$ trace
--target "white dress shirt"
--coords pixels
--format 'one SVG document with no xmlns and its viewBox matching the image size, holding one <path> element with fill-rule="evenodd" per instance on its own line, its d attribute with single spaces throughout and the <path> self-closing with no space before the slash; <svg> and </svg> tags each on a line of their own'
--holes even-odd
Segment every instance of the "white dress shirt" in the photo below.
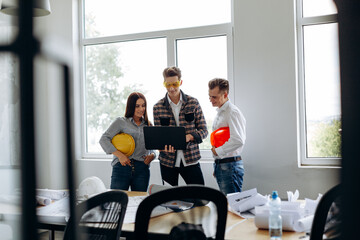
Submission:
<svg viewBox="0 0 360 240">
<path fill-rule="evenodd" d="M 213 123 L 212 130 L 214 131 L 222 127 L 229 127 L 230 132 L 230 136 L 229 140 L 219 147 L 214 149 L 219 156 L 213 156 L 217 159 L 231 157 L 236 156 L 240 156 L 244 146 L 246 137 L 246 130 L 245 132 L 246 121 L 243 115 L 239 109 L 233 104 L 228 100 L 219 108 L 217 108 L 217 114 L 215 118 Z"/>
<path fill-rule="evenodd" d="M 178 103 L 176 104 L 173 102 L 171 100 L 169 96 L 167 96 L 169 103 L 172 109 L 173 114 L 176 122 L 176 125 L 179 126 L 179 115 L 183 101 L 181 93 L 180 95 L 180 99 Z M 186 164 L 184 155 L 183 150 L 177 150 L 177 155 L 175 165 L 175 167 L 180 167 L 180 162 L 182 161 L 184 166 L 193 165 L 191 164 Z"/>
</svg>

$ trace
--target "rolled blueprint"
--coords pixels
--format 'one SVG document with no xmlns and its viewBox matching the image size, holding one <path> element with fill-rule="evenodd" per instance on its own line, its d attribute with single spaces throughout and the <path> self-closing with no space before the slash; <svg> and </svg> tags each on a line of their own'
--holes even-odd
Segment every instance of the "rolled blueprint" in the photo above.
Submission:
<svg viewBox="0 0 360 240">
<path fill-rule="evenodd" d="M 313 221 L 314 215 L 311 215 L 300 219 L 296 222 L 294 227 L 295 231 L 300 232 L 309 232 L 311 229 Z"/>
<path fill-rule="evenodd" d="M 51 199 L 46 197 L 38 196 L 36 196 L 37 203 L 40 205 L 41 205 L 45 206 L 50 204 L 51 203 Z"/>
<path fill-rule="evenodd" d="M 288 231 L 295 231 L 295 225 L 300 218 L 300 214 L 296 212 L 283 212 L 282 210 L 281 214 L 282 218 L 282 229 Z M 268 221 L 269 215 L 268 211 L 267 213 L 260 214 L 256 214 L 255 217 L 255 221 L 254 221 L 257 228 L 262 229 L 268 229 L 269 225 Z"/>
<path fill-rule="evenodd" d="M 47 189 L 37 189 L 36 191 L 36 195 L 39 196 L 45 197 L 49 198 L 53 200 L 58 200 L 63 198 L 69 196 L 69 191 L 65 190 L 61 190 Z"/>
</svg>

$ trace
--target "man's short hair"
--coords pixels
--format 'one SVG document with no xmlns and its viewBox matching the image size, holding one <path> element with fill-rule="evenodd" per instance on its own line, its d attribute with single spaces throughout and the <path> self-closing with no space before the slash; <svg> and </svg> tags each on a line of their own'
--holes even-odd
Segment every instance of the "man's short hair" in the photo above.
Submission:
<svg viewBox="0 0 360 240">
<path fill-rule="evenodd" d="M 174 66 L 171 67 L 168 67 L 164 69 L 163 73 L 164 81 L 165 79 L 165 78 L 169 77 L 178 76 L 179 81 L 181 78 L 181 71 L 178 67 Z"/>
<path fill-rule="evenodd" d="M 211 90 L 218 86 L 219 87 L 219 91 L 221 92 L 225 92 L 229 93 L 229 84 L 228 80 L 220 78 L 215 78 L 211 80 L 210 80 L 208 84 L 209 89 Z"/>
</svg>

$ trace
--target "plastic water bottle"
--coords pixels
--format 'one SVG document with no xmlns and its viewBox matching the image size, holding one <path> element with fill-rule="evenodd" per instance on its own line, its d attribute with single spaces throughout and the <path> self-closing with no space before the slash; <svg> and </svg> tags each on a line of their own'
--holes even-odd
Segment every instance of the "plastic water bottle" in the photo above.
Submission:
<svg viewBox="0 0 360 240">
<path fill-rule="evenodd" d="M 279 196 L 278 195 L 277 191 L 273 191 L 269 204 L 270 208 L 269 217 L 269 231 L 270 239 L 273 240 L 277 240 L 281 239 L 282 233 L 282 227 L 281 208 L 281 200 Z"/>
</svg>

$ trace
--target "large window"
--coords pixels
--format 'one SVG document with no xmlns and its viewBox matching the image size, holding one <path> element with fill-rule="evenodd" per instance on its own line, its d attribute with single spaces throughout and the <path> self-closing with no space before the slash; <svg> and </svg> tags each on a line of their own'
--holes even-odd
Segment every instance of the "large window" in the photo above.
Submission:
<svg viewBox="0 0 360 240">
<path fill-rule="evenodd" d="M 162 84 L 163 80 L 162 72 L 165 67 L 176 65 L 182 70 L 183 84 L 181 88 L 184 92 L 197 98 L 203 110 L 208 124 L 209 132 L 211 132 L 212 121 L 216 112 L 209 101 L 207 82 L 214 77 L 232 78 L 232 48 L 231 1 L 217 0 L 156 0 L 152 1 L 144 0 L 102 0 L 100 5 L 98 0 L 82 0 L 81 20 L 82 32 L 81 36 L 83 97 L 83 157 L 105 157 L 98 142 L 102 134 L 116 117 L 124 115 L 127 96 L 134 91 L 142 92 L 146 97 L 148 104 L 148 114 L 151 121 L 153 120 L 152 108 L 157 101 L 165 96 L 166 90 Z M 211 156 L 209 137 L 201 145 L 202 157 Z"/>
<path fill-rule="evenodd" d="M 300 125 L 300 153 L 302 165 L 339 165 L 341 157 L 341 123 L 340 90 L 339 55 L 338 38 L 337 8 L 332 0 L 298 0 L 297 22 L 299 54 L 299 67 Z"/>
</svg>

